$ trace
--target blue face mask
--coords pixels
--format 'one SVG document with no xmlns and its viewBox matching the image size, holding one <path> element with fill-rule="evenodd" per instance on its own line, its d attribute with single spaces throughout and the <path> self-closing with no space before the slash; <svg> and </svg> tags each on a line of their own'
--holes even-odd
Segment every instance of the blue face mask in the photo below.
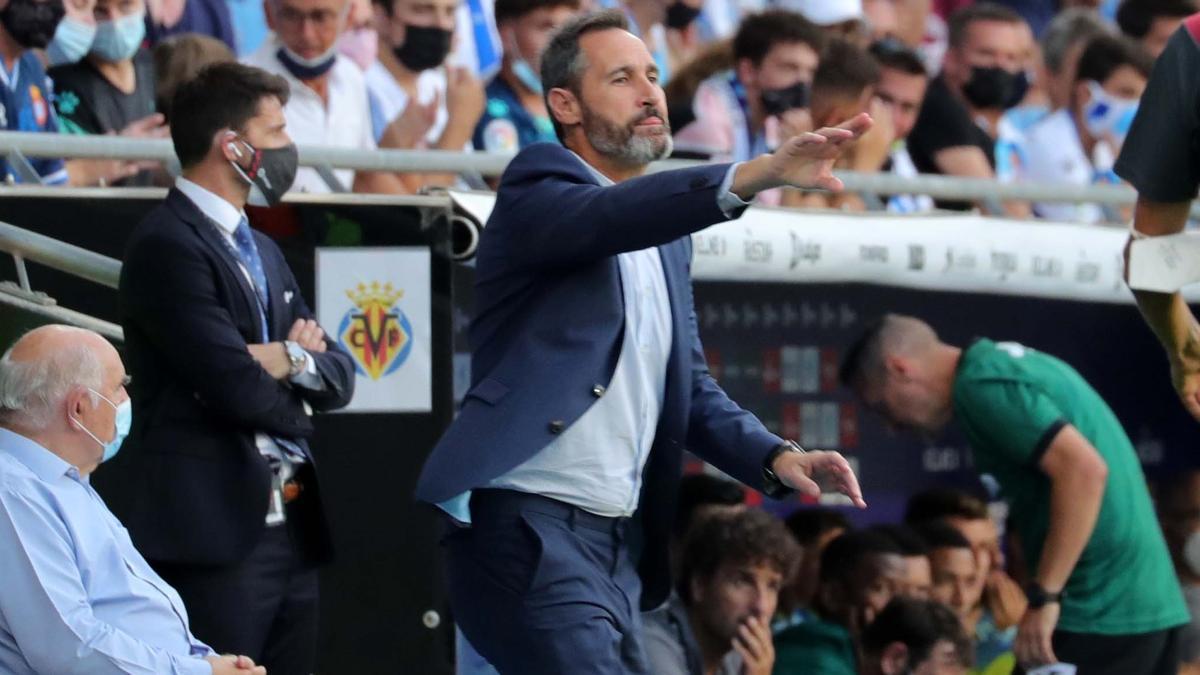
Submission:
<svg viewBox="0 0 1200 675">
<path fill-rule="evenodd" d="M 525 59 L 519 57 L 514 59 L 512 66 L 513 73 L 524 87 L 537 94 L 543 94 L 543 87 L 540 78 Z"/>
<path fill-rule="evenodd" d="M 79 421 L 72 418 L 79 426 L 81 430 L 103 447 L 103 456 L 101 461 L 105 462 L 113 458 L 118 452 L 123 442 L 130 432 L 132 421 L 132 409 L 131 402 L 128 398 L 119 405 L 112 403 L 108 398 L 89 388 L 90 391 L 115 409 L 115 430 L 112 440 L 106 443 L 102 441 Z"/>
<path fill-rule="evenodd" d="M 96 25 L 83 22 L 67 15 L 60 22 L 57 27 L 53 38 L 46 50 L 47 56 L 51 66 L 55 66 L 75 63 L 83 59 L 91 49 L 97 30 Z"/>
<path fill-rule="evenodd" d="M 144 10 L 135 14 L 127 15 L 111 21 L 102 21 L 98 24 L 91 52 L 107 62 L 119 62 L 131 58 L 138 50 L 145 36 L 145 14 Z"/>
</svg>

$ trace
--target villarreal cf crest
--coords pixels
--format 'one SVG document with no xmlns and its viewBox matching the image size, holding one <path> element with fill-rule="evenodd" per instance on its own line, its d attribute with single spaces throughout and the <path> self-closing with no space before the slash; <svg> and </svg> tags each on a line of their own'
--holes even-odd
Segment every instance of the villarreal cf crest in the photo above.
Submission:
<svg viewBox="0 0 1200 675">
<path fill-rule="evenodd" d="M 411 352 L 413 338 L 411 322 L 397 304 L 404 294 L 403 289 L 395 289 L 391 283 L 381 284 L 373 281 L 369 284 L 359 283 L 356 288 L 347 290 L 346 294 L 354 305 L 343 317 L 338 328 L 338 340 L 353 355 L 359 373 L 376 381 L 393 372 L 403 364 Z"/>
</svg>

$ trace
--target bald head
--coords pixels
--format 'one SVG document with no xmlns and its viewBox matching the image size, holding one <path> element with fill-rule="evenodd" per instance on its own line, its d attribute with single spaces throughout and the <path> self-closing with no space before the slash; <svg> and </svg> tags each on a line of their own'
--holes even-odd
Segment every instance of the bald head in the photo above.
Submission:
<svg viewBox="0 0 1200 675">
<path fill-rule="evenodd" d="M 34 329 L 18 340 L 0 359 L 0 425 L 27 430 L 43 430 L 53 425 L 68 396 L 78 389 L 106 392 L 112 389 L 111 380 L 119 386 L 124 377 L 124 369 L 115 348 L 105 339 L 92 331 L 61 325 L 48 325 Z"/>
<path fill-rule="evenodd" d="M 900 356 L 917 359 L 934 351 L 941 343 L 935 331 L 926 323 L 914 317 L 896 314 L 887 314 L 870 328 L 851 346 L 842 362 L 839 377 L 844 386 L 855 388 L 884 374 L 887 357 Z"/>
</svg>

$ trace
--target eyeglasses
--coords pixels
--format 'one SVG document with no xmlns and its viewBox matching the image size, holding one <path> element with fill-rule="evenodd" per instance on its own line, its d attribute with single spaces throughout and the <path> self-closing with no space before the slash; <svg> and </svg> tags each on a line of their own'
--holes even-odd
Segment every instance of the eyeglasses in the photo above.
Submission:
<svg viewBox="0 0 1200 675">
<path fill-rule="evenodd" d="M 349 12 L 346 10 L 341 12 L 329 9 L 318 9 L 305 12 L 290 6 L 285 5 L 279 8 L 278 17 L 281 23 L 289 27 L 298 28 L 303 26 L 306 20 L 319 28 L 324 28 L 333 26 Z"/>
</svg>

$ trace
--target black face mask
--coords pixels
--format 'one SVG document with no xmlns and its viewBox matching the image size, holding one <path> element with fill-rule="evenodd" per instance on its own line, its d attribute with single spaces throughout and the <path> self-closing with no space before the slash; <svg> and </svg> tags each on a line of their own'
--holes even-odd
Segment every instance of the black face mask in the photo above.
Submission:
<svg viewBox="0 0 1200 675">
<path fill-rule="evenodd" d="M 800 109 L 809 107 L 810 99 L 810 85 L 804 81 L 800 81 L 787 88 L 761 91 L 760 99 L 765 113 L 770 116 L 777 116 L 794 109 Z"/>
<path fill-rule="evenodd" d="M 665 20 L 665 25 L 669 28 L 680 30 L 687 28 L 700 14 L 702 10 L 700 8 L 691 6 L 677 0 L 667 8 L 667 12 Z"/>
<path fill-rule="evenodd" d="M 41 2 L 34 0 L 11 0 L 0 13 L 0 23 L 18 44 L 25 48 L 45 48 L 53 38 L 57 25 L 66 12 L 62 0 L 48 0 Z"/>
<path fill-rule="evenodd" d="M 1021 70 L 1016 75 L 1014 79 L 1013 89 L 1009 99 L 1005 102 L 1003 108 L 1008 109 L 1017 106 L 1022 102 L 1028 93 L 1031 85 L 1031 81 L 1027 71 Z"/>
<path fill-rule="evenodd" d="M 422 27 L 405 25 L 405 42 L 394 50 L 395 57 L 410 71 L 419 72 L 442 65 L 450 51 L 453 32 L 434 27 Z"/>
<path fill-rule="evenodd" d="M 1018 74 L 1010 72 L 997 66 L 987 67 L 974 66 L 971 72 L 971 77 L 962 89 L 963 94 L 972 105 L 978 108 L 991 109 L 1003 109 L 1012 106 L 1014 97 L 1017 93 L 1018 83 Z"/>
<path fill-rule="evenodd" d="M 243 139 L 238 141 L 251 151 L 250 167 L 244 167 L 237 162 L 231 162 L 242 178 L 258 188 L 269 205 L 273 206 L 279 203 L 285 194 L 293 185 L 298 168 L 298 150 L 294 143 L 280 148 L 256 149 Z"/>
</svg>

